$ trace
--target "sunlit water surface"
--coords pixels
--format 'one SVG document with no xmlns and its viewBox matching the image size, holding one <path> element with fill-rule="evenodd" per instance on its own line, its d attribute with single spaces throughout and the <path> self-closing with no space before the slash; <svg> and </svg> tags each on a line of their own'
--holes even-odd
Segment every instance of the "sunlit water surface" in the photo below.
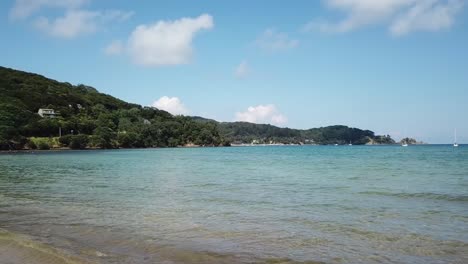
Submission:
<svg viewBox="0 0 468 264">
<path fill-rule="evenodd" d="M 16 233 L 29 235 L 32 239 L 99 263 L 292 263 L 300 262 L 351 263 L 468 263 L 468 147 L 433 146 L 292 146 L 267 147 L 195 148 L 93 151 L 47 152 L 24 154 L 0 155 L 0 227 Z"/>
</svg>

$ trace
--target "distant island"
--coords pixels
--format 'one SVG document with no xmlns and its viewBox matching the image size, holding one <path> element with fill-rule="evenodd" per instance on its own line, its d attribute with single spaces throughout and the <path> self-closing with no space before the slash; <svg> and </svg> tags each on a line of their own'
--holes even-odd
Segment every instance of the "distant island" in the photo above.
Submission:
<svg viewBox="0 0 468 264">
<path fill-rule="evenodd" d="M 339 125 L 304 130 L 278 127 L 272 125 L 241 122 L 220 122 L 202 117 L 174 116 L 165 111 L 150 107 L 129 103 L 98 91 L 92 87 L 84 85 L 75 85 L 65 82 L 59 82 L 40 75 L 7 68 L 0 66 L 0 150 L 45 149 L 91 149 L 134 148 L 196 146 L 224 146 L 248 144 L 312 144 L 320 145 L 337 144 L 363 145 L 368 144 L 397 144 L 389 135 L 376 135 L 371 131 Z"/>
<path fill-rule="evenodd" d="M 401 139 L 399 143 L 402 144 L 415 145 L 419 145 L 428 144 L 422 141 L 417 141 L 417 140 L 413 138 L 409 138 L 408 137 Z"/>
</svg>

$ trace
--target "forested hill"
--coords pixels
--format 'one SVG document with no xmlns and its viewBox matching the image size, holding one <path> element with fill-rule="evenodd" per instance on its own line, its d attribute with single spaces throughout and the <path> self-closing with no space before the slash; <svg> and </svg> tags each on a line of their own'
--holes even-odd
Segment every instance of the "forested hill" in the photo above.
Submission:
<svg viewBox="0 0 468 264">
<path fill-rule="evenodd" d="M 262 124 L 255 124 L 244 122 L 234 122 L 230 123 L 220 123 L 219 128 L 223 136 L 233 143 L 247 143 L 270 144 L 274 143 L 295 144 L 319 144 L 323 145 L 330 144 L 352 144 L 356 145 L 369 144 L 395 144 L 395 141 L 389 136 L 377 136 L 371 131 L 339 125 L 303 130 L 287 128 L 282 128 L 270 125 Z"/>
<path fill-rule="evenodd" d="M 220 134 L 216 122 L 199 123 L 189 117 L 173 116 L 167 112 L 152 108 L 128 103 L 114 97 L 101 93 L 89 86 L 58 82 L 39 75 L 6 68 L 0 66 L 0 149 L 9 149 L 63 147 L 82 148 L 93 147 L 97 148 L 138 147 L 172 147 L 186 145 L 192 145 L 215 146 L 228 144 Z M 56 114 L 54 118 L 41 117 L 38 113 L 39 108 L 53 109 Z M 58 138 L 61 132 L 63 137 Z"/>
<path fill-rule="evenodd" d="M 395 143 L 390 137 L 375 136 L 372 131 L 338 126 L 301 130 L 241 122 L 225 123 L 199 117 L 174 116 L 164 111 L 125 102 L 112 96 L 100 93 L 93 87 L 60 82 L 36 74 L 0 67 L 0 149 L 8 149 L 37 148 L 46 149 L 51 147 L 94 148 L 172 147 L 189 145 L 208 146 L 229 145 L 230 142 L 239 143 L 285 143 L 346 144 L 350 142 L 354 144 L 379 143 Z M 41 117 L 38 113 L 38 109 L 54 109 L 53 118 Z"/>
<path fill-rule="evenodd" d="M 192 119 L 198 122 L 204 123 L 209 122 L 217 122 L 221 135 L 228 141 L 233 144 L 318 144 L 322 145 L 337 144 L 341 145 L 346 144 L 360 145 L 367 144 L 397 144 L 389 135 L 376 135 L 371 131 L 339 125 L 308 129 L 304 130 L 287 128 L 283 128 L 267 124 L 257 124 L 245 122 L 218 122 L 214 120 L 193 115 Z"/>
</svg>

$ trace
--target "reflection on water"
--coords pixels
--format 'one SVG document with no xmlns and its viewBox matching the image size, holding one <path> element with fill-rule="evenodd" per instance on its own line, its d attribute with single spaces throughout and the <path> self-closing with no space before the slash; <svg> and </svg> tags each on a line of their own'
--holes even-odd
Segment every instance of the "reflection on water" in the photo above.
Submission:
<svg viewBox="0 0 468 264">
<path fill-rule="evenodd" d="M 455 150 L 449 146 L 395 147 L 361 147 L 357 146 L 327 147 L 310 146 L 306 147 L 274 147 L 173 149 L 94 151 L 6 155 L 0 155 L 0 227 L 18 233 L 27 234 L 35 240 L 94 262 L 107 263 L 331 263 L 363 262 L 368 263 L 463 263 L 468 261 L 468 150 L 462 147 Z"/>
</svg>

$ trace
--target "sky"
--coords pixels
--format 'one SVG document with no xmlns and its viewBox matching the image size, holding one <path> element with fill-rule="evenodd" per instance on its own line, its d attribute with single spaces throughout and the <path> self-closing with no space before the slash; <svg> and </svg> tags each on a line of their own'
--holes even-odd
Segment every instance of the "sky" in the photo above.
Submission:
<svg viewBox="0 0 468 264">
<path fill-rule="evenodd" d="M 302 129 L 340 124 L 374 131 L 378 134 L 389 134 L 395 138 L 411 137 L 431 143 L 452 143 L 456 128 L 459 143 L 468 143 L 468 0 L 324 0 L 320 1 L 300 0 L 287 2 L 278 0 L 236 1 L 205 0 L 196 2 L 177 0 L 160 1 L 92 0 L 6 0 L 0 2 L 1 22 L 0 65 L 40 74 L 53 79 L 92 86 L 103 92 L 133 103 L 160 108 L 175 114 L 203 116 L 221 121 L 247 121 Z"/>
</svg>

